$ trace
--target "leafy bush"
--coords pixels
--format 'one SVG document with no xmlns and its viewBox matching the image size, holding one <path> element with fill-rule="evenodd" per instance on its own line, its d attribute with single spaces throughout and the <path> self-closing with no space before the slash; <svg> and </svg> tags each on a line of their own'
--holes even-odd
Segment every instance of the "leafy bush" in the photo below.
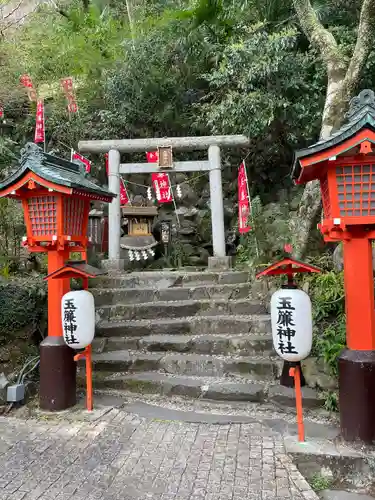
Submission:
<svg viewBox="0 0 375 500">
<path fill-rule="evenodd" d="M 315 275 L 309 278 L 309 292 L 312 300 L 315 329 L 313 352 L 317 357 L 323 359 L 333 376 L 337 377 L 338 373 L 338 364 L 337 360 L 340 353 L 345 346 L 346 333 L 345 314 L 345 304 L 343 274 L 331 270 L 325 273 Z"/>
<path fill-rule="evenodd" d="M 26 332 L 31 337 L 36 330 L 40 330 L 45 318 L 47 301 L 47 289 L 46 284 L 41 278 L 37 279 L 16 279 L 0 281 L 0 302 L 1 306 L 0 321 L 0 344 L 5 344 L 12 341 L 20 335 L 24 336 Z"/>
<path fill-rule="evenodd" d="M 291 242 L 291 235 L 289 226 L 290 212 L 289 206 L 287 202 L 277 203 L 272 203 L 263 207 L 260 199 L 257 195 L 252 201 L 252 214 L 250 223 L 252 227 L 251 231 L 241 237 L 240 245 L 237 248 L 236 264 L 240 264 L 247 263 L 250 267 L 256 264 L 265 266 L 273 262 L 282 257 L 284 244 Z"/>
</svg>

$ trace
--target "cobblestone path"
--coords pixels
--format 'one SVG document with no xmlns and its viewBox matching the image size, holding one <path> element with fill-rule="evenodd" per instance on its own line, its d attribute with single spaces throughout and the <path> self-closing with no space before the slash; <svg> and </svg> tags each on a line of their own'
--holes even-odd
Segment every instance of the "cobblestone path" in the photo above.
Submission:
<svg viewBox="0 0 375 500">
<path fill-rule="evenodd" d="M 149 500 L 316 500 L 317 497 L 285 453 L 281 435 L 260 423 L 222 425 L 196 424 L 146 419 L 127 413 L 119 409 L 110 409 L 95 421 L 70 421 L 61 415 L 57 418 L 20 419 L 0 417 L 0 500 Z"/>
</svg>

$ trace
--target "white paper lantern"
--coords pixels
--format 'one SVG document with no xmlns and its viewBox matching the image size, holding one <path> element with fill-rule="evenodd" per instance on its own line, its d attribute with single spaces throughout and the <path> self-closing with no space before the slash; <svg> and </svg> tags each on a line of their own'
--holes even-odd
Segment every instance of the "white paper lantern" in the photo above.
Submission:
<svg viewBox="0 0 375 500">
<path fill-rule="evenodd" d="M 95 309 L 94 298 L 92 294 L 84 289 L 79 291 L 73 291 L 69 292 L 63 296 L 61 306 L 63 335 L 65 343 L 70 347 L 74 349 L 81 349 L 86 347 L 91 344 L 94 338 L 95 330 Z"/>
<path fill-rule="evenodd" d="M 312 311 L 310 298 L 304 291 L 296 289 L 280 289 L 273 294 L 271 300 L 271 317 L 273 341 L 274 348 L 279 356 L 285 360 L 290 361 L 299 361 L 305 359 L 310 353 L 312 345 Z"/>
</svg>

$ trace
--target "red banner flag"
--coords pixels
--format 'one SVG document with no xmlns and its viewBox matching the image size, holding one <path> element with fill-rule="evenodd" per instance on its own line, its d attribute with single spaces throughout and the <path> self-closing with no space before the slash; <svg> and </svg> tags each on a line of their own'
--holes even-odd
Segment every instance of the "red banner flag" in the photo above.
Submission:
<svg viewBox="0 0 375 500">
<path fill-rule="evenodd" d="M 251 211 L 250 198 L 248 190 L 247 176 L 245 162 L 243 161 L 240 166 L 238 172 L 238 197 L 239 219 L 239 230 L 240 234 L 250 232 L 251 228 L 248 221 Z"/>
<path fill-rule="evenodd" d="M 35 133 L 34 142 L 37 143 L 44 143 L 45 141 L 45 130 L 44 109 L 44 105 L 43 100 L 38 100 L 37 102 L 36 117 L 36 122 Z"/>
<path fill-rule="evenodd" d="M 147 162 L 150 163 L 157 163 L 158 161 L 158 152 L 156 151 L 154 152 L 146 152 Z"/>
<path fill-rule="evenodd" d="M 0 117 L 1 119 L 4 118 L 4 109 L 1 105 L 0 107 Z"/>
<path fill-rule="evenodd" d="M 120 176 L 120 205 L 125 205 L 129 203 L 129 197 L 126 188 L 124 180 Z M 105 156 L 105 167 L 107 175 L 108 177 L 109 171 L 109 154 L 105 152 L 104 158 Z"/>
<path fill-rule="evenodd" d="M 124 180 L 121 177 L 120 182 L 120 203 L 121 205 L 125 205 L 129 203 L 129 199 L 125 184 Z"/>
<path fill-rule="evenodd" d="M 33 85 L 32 80 L 30 76 L 26 74 L 22 75 L 21 74 L 20 81 L 20 82 L 24 87 L 29 88 L 33 88 Z"/>
<path fill-rule="evenodd" d="M 86 158 L 78 153 L 72 150 L 71 159 L 71 161 L 75 160 L 79 160 L 81 162 L 85 165 L 85 169 L 87 173 L 90 173 L 91 171 L 91 161 Z"/>
<path fill-rule="evenodd" d="M 68 102 L 68 109 L 69 113 L 74 113 L 78 112 L 78 104 L 77 106 L 75 95 L 73 83 L 73 79 L 72 77 L 68 77 L 61 80 L 61 86 L 64 92 Z"/>
<path fill-rule="evenodd" d="M 169 175 L 166 173 L 152 173 L 152 184 L 155 190 L 156 196 L 159 203 L 167 203 L 173 201 L 172 192 L 169 179 Z M 146 152 L 146 155 L 148 163 L 154 163 L 158 162 L 158 152 L 156 151 L 154 152 Z"/>
<path fill-rule="evenodd" d="M 156 196 L 159 203 L 167 203 L 173 201 L 172 192 L 169 180 L 169 177 L 167 173 L 152 173 L 152 184 L 155 190 Z"/>
<path fill-rule="evenodd" d="M 31 77 L 29 75 L 25 74 L 20 77 L 20 82 L 26 89 L 27 87 L 27 93 L 30 101 L 35 101 L 37 100 L 36 91 L 35 91 Z"/>
</svg>

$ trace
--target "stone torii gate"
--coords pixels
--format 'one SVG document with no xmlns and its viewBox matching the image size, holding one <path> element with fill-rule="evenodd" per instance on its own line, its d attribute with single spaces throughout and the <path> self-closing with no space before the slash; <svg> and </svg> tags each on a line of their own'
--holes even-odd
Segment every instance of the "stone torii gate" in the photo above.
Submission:
<svg viewBox="0 0 375 500">
<path fill-rule="evenodd" d="M 124 269 L 124 260 L 120 259 L 121 213 L 119 190 L 120 186 L 120 174 L 127 174 L 161 172 L 184 172 L 209 171 L 213 251 L 214 256 L 209 258 L 208 268 L 227 269 L 231 267 L 231 259 L 226 254 L 221 166 L 220 147 L 247 147 L 250 143 L 249 139 L 242 135 L 230 135 L 226 136 L 215 136 L 137 139 L 111 140 L 101 140 L 79 141 L 78 150 L 83 153 L 109 153 L 109 190 L 117 196 L 109 206 L 109 246 L 107 268 L 112 269 Z M 175 151 L 208 150 L 208 160 L 202 161 L 192 161 L 174 162 L 172 168 L 164 169 L 153 163 L 134 163 L 120 164 L 120 153 L 133 153 L 157 150 L 160 147 L 170 147 Z"/>
</svg>

